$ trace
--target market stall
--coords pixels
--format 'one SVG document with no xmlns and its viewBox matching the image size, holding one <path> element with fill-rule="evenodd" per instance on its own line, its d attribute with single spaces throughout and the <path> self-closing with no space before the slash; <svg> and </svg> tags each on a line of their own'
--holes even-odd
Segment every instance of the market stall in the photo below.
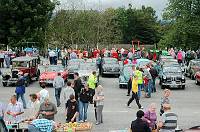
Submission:
<svg viewBox="0 0 200 132">
<path fill-rule="evenodd" d="M 75 123 L 77 122 L 73 123 L 69 122 L 71 123 L 66 123 L 62 125 L 57 129 L 56 128 L 56 132 L 91 132 L 92 130 L 92 123 L 88 122 L 80 123 Z"/>
</svg>

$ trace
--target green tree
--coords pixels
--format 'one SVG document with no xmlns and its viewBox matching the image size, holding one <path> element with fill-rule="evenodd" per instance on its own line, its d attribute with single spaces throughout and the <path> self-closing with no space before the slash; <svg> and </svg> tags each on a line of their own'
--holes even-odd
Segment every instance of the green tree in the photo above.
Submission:
<svg viewBox="0 0 200 132">
<path fill-rule="evenodd" d="M 58 3 L 57 1 L 45 0 L 1 0 L 0 3 L 0 43 L 3 43 L 7 45 L 14 46 L 27 46 L 22 44 L 22 42 L 31 41 L 39 42 L 37 46 L 43 46 L 44 42 L 44 35 L 47 25 L 50 20 L 51 16 L 56 4 Z"/>
</svg>

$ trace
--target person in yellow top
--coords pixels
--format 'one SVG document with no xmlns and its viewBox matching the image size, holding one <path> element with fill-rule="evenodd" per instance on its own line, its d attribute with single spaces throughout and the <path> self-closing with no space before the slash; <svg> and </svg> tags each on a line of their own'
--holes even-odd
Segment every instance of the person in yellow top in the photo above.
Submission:
<svg viewBox="0 0 200 132">
<path fill-rule="evenodd" d="M 136 67 L 135 75 L 136 75 L 138 79 L 137 78 L 138 82 L 138 94 L 139 100 L 141 96 L 141 92 L 143 84 L 143 75 L 141 71 L 140 72 L 139 67 Z"/>
<path fill-rule="evenodd" d="M 91 75 L 90 75 L 88 80 L 87 83 L 89 87 L 90 92 L 92 96 L 91 101 L 93 100 L 93 97 L 95 94 L 96 83 L 97 83 L 96 71 L 93 71 Z"/>
<path fill-rule="evenodd" d="M 130 103 L 135 99 L 136 103 L 137 104 L 139 109 L 143 109 L 143 108 L 140 103 L 139 101 L 138 94 L 138 78 L 135 74 L 134 77 L 132 79 L 132 95 L 127 104 L 127 107 L 130 107 Z"/>
</svg>

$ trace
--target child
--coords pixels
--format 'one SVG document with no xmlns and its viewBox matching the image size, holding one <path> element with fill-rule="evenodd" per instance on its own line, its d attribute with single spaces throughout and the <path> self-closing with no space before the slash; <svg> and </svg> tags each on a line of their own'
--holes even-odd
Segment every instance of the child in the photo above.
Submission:
<svg viewBox="0 0 200 132">
<path fill-rule="evenodd" d="M 66 106 L 66 114 L 67 118 L 66 120 L 67 124 L 69 122 L 76 122 L 76 118 L 78 115 L 78 104 L 76 100 L 75 101 L 75 97 L 72 93 L 72 95 L 70 95 L 70 99 L 67 101 Z"/>
<path fill-rule="evenodd" d="M 164 112 L 163 108 L 163 104 L 170 104 L 170 100 L 169 97 L 171 93 L 172 92 L 168 89 L 165 89 L 164 92 L 163 97 L 161 99 L 161 104 L 160 115 L 161 117 Z"/>
</svg>

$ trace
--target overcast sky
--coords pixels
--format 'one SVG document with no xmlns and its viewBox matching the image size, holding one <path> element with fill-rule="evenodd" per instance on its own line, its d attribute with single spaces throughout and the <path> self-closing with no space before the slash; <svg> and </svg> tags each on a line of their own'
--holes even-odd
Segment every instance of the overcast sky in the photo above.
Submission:
<svg viewBox="0 0 200 132">
<path fill-rule="evenodd" d="M 60 8 L 62 8 L 67 9 L 71 7 L 71 5 L 74 5 L 75 8 L 81 9 L 85 8 L 86 9 L 98 9 L 103 10 L 110 7 L 116 8 L 119 7 L 127 7 L 130 2 L 133 6 L 133 7 L 140 8 L 141 8 L 142 5 L 154 7 L 153 8 L 156 10 L 157 14 L 158 17 L 161 18 L 162 13 L 167 4 L 167 1 L 169 0 L 59 0 L 61 1 L 61 5 Z"/>
</svg>

